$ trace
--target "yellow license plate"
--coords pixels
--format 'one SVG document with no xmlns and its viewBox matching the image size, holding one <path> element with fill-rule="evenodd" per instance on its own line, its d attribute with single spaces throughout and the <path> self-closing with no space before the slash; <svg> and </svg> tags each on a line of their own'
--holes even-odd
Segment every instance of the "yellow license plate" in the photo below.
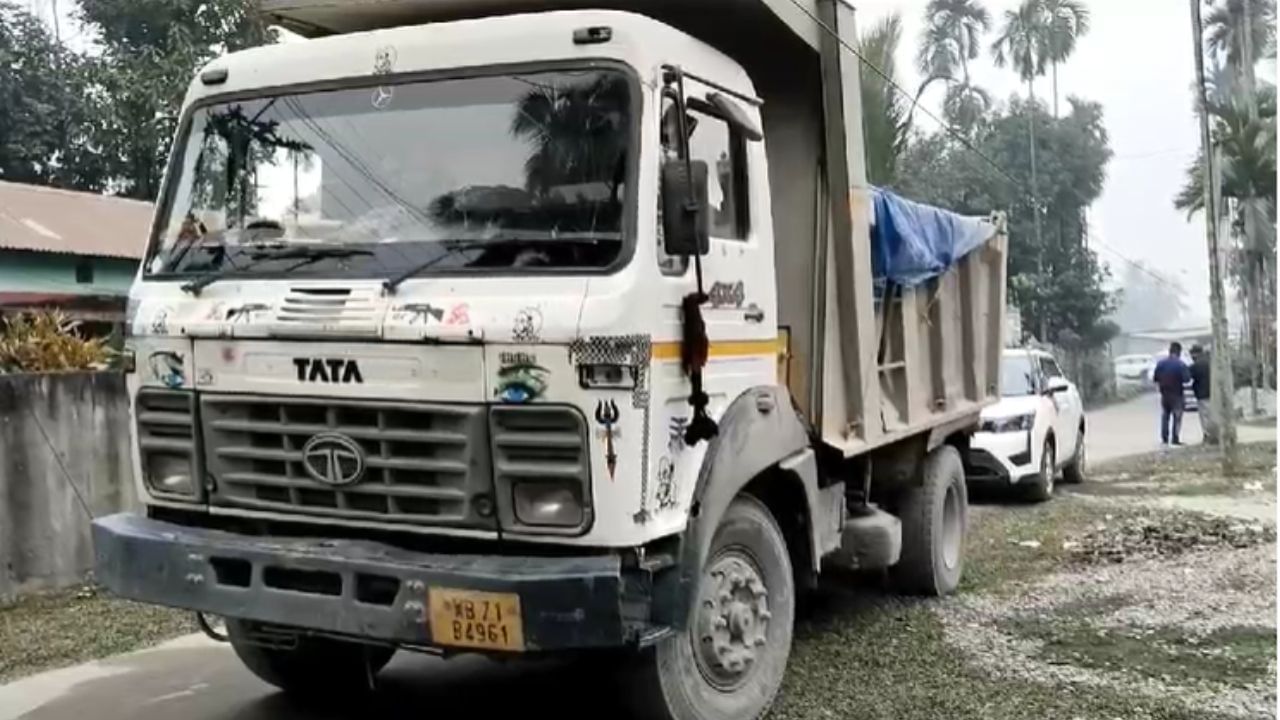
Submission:
<svg viewBox="0 0 1280 720">
<path fill-rule="evenodd" d="M 498 593 L 433 587 L 428 590 L 430 617 L 430 630 L 433 642 L 440 645 L 519 652 L 525 650 L 519 595 L 510 593 Z"/>
</svg>

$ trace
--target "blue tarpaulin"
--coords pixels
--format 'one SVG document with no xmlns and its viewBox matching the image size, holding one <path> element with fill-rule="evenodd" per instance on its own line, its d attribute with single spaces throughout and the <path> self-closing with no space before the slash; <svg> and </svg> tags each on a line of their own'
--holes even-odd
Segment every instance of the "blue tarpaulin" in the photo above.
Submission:
<svg viewBox="0 0 1280 720">
<path fill-rule="evenodd" d="M 990 238 L 994 231 L 992 225 L 983 219 L 964 216 L 935 207 L 911 201 L 880 188 L 873 188 L 874 223 L 871 230 L 873 277 L 878 281 L 889 281 L 907 287 L 914 286 L 940 275 L 964 256 Z"/>
</svg>

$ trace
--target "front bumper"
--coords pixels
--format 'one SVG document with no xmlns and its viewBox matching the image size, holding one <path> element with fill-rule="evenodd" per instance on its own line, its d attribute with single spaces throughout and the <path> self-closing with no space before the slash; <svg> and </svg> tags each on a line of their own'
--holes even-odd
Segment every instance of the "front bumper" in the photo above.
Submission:
<svg viewBox="0 0 1280 720">
<path fill-rule="evenodd" d="M 1001 483 L 1015 483 L 1039 473 L 1038 460 L 1031 451 L 1026 432 L 994 433 L 978 432 L 973 436 L 966 469 L 966 477 L 972 482 Z"/>
<path fill-rule="evenodd" d="M 433 646 L 426 607 L 428 591 L 433 587 L 519 594 L 526 649 L 532 651 L 637 645 L 664 634 L 665 628 L 650 625 L 652 579 L 647 570 L 626 569 L 616 553 L 575 557 L 524 557 L 420 553 L 373 541 L 263 537 L 179 525 L 129 514 L 116 514 L 93 522 L 96 576 L 111 592 L 129 599 L 306 630 L 405 644 Z"/>
</svg>

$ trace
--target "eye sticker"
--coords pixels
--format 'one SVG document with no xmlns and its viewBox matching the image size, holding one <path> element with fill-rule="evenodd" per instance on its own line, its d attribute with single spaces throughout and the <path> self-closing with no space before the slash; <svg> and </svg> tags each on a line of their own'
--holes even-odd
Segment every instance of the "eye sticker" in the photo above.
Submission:
<svg viewBox="0 0 1280 720">
<path fill-rule="evenodd" d="M 495 394 L 498 399 L 505 403 L 517 404 L 526 403 L 540 398 L 548 387 L 547 376 L 549 372 L 546 368 L 531 362 L 519 362 L 498 369 L 498 383 Z"/>
</svg>

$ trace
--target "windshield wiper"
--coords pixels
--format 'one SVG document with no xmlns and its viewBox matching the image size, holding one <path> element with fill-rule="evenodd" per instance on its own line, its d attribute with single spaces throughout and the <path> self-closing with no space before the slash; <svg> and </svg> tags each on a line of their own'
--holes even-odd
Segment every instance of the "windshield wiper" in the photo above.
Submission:
<svg viewBox="0 0 1280 720">
<path fill-rule="evenodd" d="M 385 292 L 389 295 L 394 294 L 398 286 L 407 280 L 446 259 L 467 250 L 485 246 L 488 242 L 478 241 L 454 241 L 449 247 L 439 254 L 412 267 L 384 281 L 383 286 Z"/>
<path fill-rule="evenodd" d="M 387 294 L 394 294 L 399 285 L 444 260 L 466 250 L 496 246 L 514 246 L 524 248 L 536 248 L 540 246 L 559 243 L 582 244 L 598 244 L 602 242 L 621 242 L 620 238 L 577 233 L 549 236 L 542 232 L 536 234 L 524 235 L 513 234 L 472 241 L 457 241 L 446 251 L 404 271 L 384 281 L 383 285 Z"/>
<path fill-rule="evenodd" d="M 215 282 L 237 274 L 260 263 L 295 258 L 300 261 L 285 268 L 283 272 L 288 272 L 323 259 L 351 257 L 357 255 L 374 255 L 370 250 L 338 247 L 295 246 L 282 248 L 252 257 L 252 262 L 246 266 L 221 268 L 202 275 L 182 285 L 181 290 L 197 296 L 206 287 Z"/>
</svg>

